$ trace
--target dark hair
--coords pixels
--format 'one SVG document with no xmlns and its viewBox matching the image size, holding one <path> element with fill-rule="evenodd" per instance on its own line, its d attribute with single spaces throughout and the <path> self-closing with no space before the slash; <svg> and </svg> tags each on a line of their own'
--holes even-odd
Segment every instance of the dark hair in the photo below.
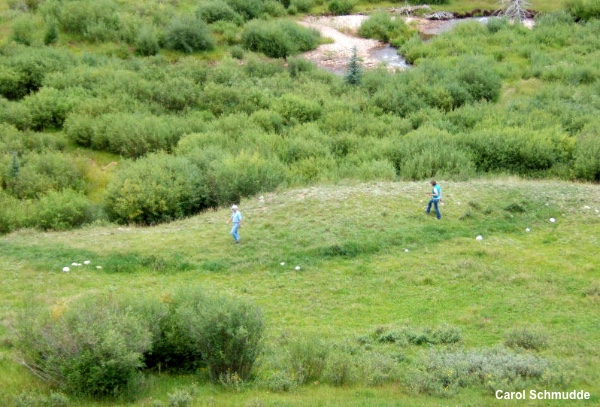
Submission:
<svg viewBox="0 0 600 407">
<path fill-rule="evenodd" d="M 434 180 L 432 180 L 430 181 L 431 185 L 436 185 L 436 181 Z"/>
</svg>

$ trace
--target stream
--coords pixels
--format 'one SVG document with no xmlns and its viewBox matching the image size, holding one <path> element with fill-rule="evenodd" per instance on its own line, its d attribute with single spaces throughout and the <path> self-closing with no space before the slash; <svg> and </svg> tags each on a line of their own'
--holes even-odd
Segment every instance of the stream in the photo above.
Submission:
<svg viewBox="0 0 600 407">
<path fill-rule="evenodd" d="M 318 30 L 322 37 L 330 39 L 331 43 L 321 45 L 316 49 L 303 54 L 304 58 L 313 62 L 318 66 L 338 74 L 343 74 L 355 48 L 363 68 L 370 69 L 383 64 L 391 71 L 403 70 L 410 66 L 401 55 L 397 54 L 397 49 L 389 45 L 376 40 L 362 38 L 357 36 L 358 29 L 362 23 L 369 16 L 361 15 L 349 15 L 345 16 L 323 17 L 309 16 L 299 23 L 304 26 Z M 462 22 L 475 21 L 486 24 L 490 17 L 480 17 L 446 20 L 430 20 L 407 17 L 404 21 L 414 22 L 423 38 L 429 38 L 450 30 L 457 24 Z"/>
</svg>

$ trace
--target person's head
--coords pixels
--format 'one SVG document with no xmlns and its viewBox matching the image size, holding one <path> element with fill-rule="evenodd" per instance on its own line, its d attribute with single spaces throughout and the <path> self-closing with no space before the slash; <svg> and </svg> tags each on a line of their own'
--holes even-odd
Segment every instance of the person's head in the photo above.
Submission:
<svg viewBox="0 0 600 407">
<path fill-rule="evenodd" d="M 435 180 L 431 180 L 430 183 L 433 187 L 434 186 L 436 185 L 436 181 Z"/>
<path fill-rule="evenodd" d="M 234 212 L 238 210 L 238 206 L 237 205 L 233 205 L 231 208 Z"/>
</svg>

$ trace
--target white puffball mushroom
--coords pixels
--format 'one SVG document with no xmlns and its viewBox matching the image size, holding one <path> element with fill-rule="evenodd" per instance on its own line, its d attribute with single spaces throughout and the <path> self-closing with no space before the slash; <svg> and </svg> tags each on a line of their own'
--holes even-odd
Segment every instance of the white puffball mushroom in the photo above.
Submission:
<svg viewBox="0 0 600 407">
<path fill-rule="evenodd" d="M 530 232 L 532 230 L 530 228 L 526 228 L 525 230 L 526 232 Z"/>
<path fill-rule="evenodd" d="M 68 267 L 63 267 L 62 271 L 65 272 L 69 272 L 70 270 L 70 268 Z"/>
<path fill-rule="evenodd" d="M 556 219 L 555 218 L 551 218 L 548 220 L 552 223 L 555 223 L 556 221 Z"/>
<path fill-rule="evenodd" d="M 102 266 L 96 266 L 96 269 L 102 269 Z"/>
<path fill-rule="evenodd" d="M 83 263 L 83 264 L 88 265 L 91 263 L 89 260 L 85 260 Z"/>
<path fill-rule="evenodd" d="M 476 238 L 476 240 L 480 241 L 484 238 L 483 237 L 482 235 L 478 235 Z"/>
<path fill-rule="evenodd" d="M 301 269 L 300 266 L 296 266 L 295 269 L 297 271 L 299 271 Z"/>
<path fill-rule="evenodd" d="M 283 266 L 285 265 L 285 262 L 281 262 L 280 265 Z"/>
<path fill-rule="evenodd" d="M 405 252 L 409 252 L 409 249 L 405 248 L 404 250 Z"/>
</svg>

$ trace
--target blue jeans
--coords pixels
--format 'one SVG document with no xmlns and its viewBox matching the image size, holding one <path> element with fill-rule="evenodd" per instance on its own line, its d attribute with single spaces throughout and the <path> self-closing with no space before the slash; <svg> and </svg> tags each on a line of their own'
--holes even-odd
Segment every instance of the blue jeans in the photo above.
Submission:
<svg viewBox="0 0 600 407">
<path fill-rule="evenodd" d="M 239 242 L 240 238 L 238 230 L 239 228 L 239 223 L 234 223 L 230 233 L 232 233 L 231 234 L 236 242 Z"/>
<path fill-rule="evenodd" d="M 429 201 L 427 209 L 426 213 L 427 212 L 429 215 L 432 204 L 433 204 L 436 212 L 437 219 L 439 219 L 441 218 L 441 214 L 438 207 L 438 202 L 439 204 L 440 199 L 433 198 Z"/>
</svg>

